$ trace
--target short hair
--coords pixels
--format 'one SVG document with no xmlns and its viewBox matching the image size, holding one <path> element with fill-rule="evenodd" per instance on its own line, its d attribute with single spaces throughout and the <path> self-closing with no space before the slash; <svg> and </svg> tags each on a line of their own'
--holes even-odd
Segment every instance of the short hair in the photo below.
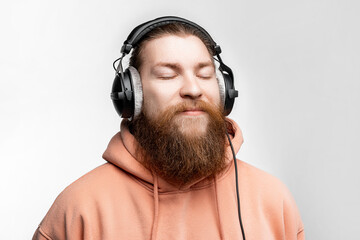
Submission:
<svg viewBox="0 0 360 240">
<path fill-rule="evenodd" d="M 168 35 L 174 35 L 181 36 L 192 35 L 197 37 L 203 42 L 207 49 L 210 55 L 213 56 L 215 52 L 214 47 L 211 41 L 203 32 L 196 28 L 192 26 L 187 24 L 179 23 L 175 22 L 160 26 L 155 28 L 145 35 L 133 50 L 129 61 L 129 65 L 134 67 L 139 70 L 141 66 L 143 61 L 142 56 L 143 49 L 146 43 L 152 40 Z"/>
</svg>

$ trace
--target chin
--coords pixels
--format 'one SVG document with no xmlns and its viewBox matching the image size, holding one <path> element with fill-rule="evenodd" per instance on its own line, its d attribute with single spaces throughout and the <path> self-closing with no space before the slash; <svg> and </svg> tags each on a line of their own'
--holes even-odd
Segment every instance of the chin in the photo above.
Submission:
<svg viewBox="0 0 360 240">
<path fill-rule="evenodd" d="M 191 137 L 201 136 L 205 134 L 207 130 L 209 119 L 207 114 L 201 114 L 203 115 L 193 116 L 177 116 L 175 120 L 175 123 L 178 127 L 179 132 L 186 136 Z"/>
</svg>

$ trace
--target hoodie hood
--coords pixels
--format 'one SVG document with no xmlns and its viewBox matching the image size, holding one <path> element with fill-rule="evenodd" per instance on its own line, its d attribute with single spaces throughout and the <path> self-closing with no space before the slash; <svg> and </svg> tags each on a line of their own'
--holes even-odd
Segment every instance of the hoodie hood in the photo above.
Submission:
<svg viewBox="0 0 360 240">
<path fill-rule="evenodd" d="M 134 137 L 130 132 L 127 125 L 127 120 L 123 120 L 121 124 L 121 131 L 116 134 L 111 140 L 106 150 L 103 155 L 103 158 L 107 161 L 115 165 L 136 178 L 141 180 L 144 184 L 153 189 L 155 179 L 157 182 L 159 192 L 165 192 L 183 190 L 196 186 L 205 185 L 213 181 L 206 179 L 201 179 L 188 185 L 184 186 L 180 189 L 160 177 L 154 175 L 149 169 L 145 168 L 137 158 L 137 153 L 136 151 L 138 143 Z M 243 142 L 242 132 L 236 123 L 228 117 L 226 120 L 230 123 L 228 129 L 229 134 L 236 154 L 238 152 Z M 226 161 L 230 163 L 233 159 L 232 151 L 229 145 L 227 147 L 225 155 Z M 215 178 L 219 179 L 230 168 L 228 167 Z"/>
</svg>

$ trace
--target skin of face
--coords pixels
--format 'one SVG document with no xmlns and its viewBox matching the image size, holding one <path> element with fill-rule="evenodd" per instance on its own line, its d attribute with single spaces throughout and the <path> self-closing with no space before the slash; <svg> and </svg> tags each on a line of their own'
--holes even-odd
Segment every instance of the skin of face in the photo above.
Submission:
<svg viewBox="0 0 360 240">
<path fill-rule="evenodd" d="M 201 100 L 217 107 L 220 105 L 220 96 L 218 83 L 216 77 L 215 68 L 212 57 L 204 44 L 198 37 L 191 35 L 184 35 L 180 36 L 174 35 L 166 35 L 150 41 L 145 44 L 142 54 L 143 58 L 143 64 L 139 70 L 142 82 L 144 99 L 144 112 L 150 119 L 159 117 L 168 108 L 183 102 L 194 102 L 194 100 Z M 208 120 L 208 113 L 196 109 L 190 108 L 176 115 L 175 121 L 181 132 L 191 134 L 195 133 L 200 134 L 206 131 Z"/>
</svg>

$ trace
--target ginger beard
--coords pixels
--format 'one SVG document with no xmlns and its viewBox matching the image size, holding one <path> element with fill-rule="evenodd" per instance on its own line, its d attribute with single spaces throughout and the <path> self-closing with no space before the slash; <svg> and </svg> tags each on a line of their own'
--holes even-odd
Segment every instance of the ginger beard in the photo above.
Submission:
<svg viewBox="0 0 360 240">
<path fill-rule="evenodd" d="M 139 143 L 142 162 L 144 166 L 174 185 L 183 186 L 200 179 L 211 176 L 222 171 L 226 165 L 225 157 L 226 131 L 225 118 L 219 108 L 202 101 L 187 101 L 175 106 L 171 106 L 156 118 L 152 119 L 148 118 L 143 110 L 132 122 L 129 122 L 129 126 L 134 136 Z M 205 113 L 198 116 L 188 116 L 181 114 L 189 108 L 201 109 Z"/>
</svg>

